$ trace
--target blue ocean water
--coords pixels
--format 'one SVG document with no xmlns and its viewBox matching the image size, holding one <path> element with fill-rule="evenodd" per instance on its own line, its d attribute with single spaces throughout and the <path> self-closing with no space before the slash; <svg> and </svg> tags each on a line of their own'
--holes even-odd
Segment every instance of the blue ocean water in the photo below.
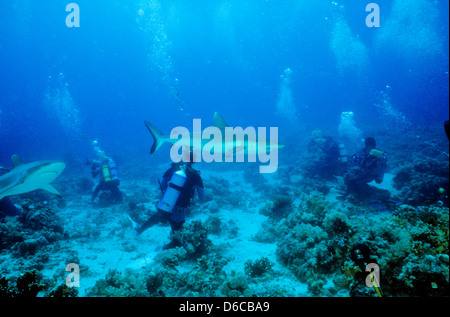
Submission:
<svg viewBox="0 0 450 317">
<path fill-rule="evenodd" d="M 12 0 L 0 2 L 0 165 L 11 167 L 11 154 L 19 154 L 24 162 L 59 159 L 66 161 L 66 170 L 57 183 L 66 197 L 67 208 L 61 207 L 62 216 L 71 217 L 72 209 L 79 212 L 89 210 L 89 192 L 80 198 L 71 188 L 76 177 L 90 178 L 90 172 L 82 163 L 96 155 L 91 142 L 97 140 L 102 150 L 117 161 L 124 191 L 128 197 L 145 196 L 151 200 L 159 193 L 154 175 L 170 164 L 168 145 L 149 156 L 153 139 L 144 124 L 146 119 L 167 135 L 176 125 L 192 129 L 193 119 L 202 119 L 202 128 L 213 125 L 213 114 L 218 111 L 230 126 L 278 127 L 278 140 L 286 146 L 279 151 L 279 175 L 271 175 L 285 186 L 256 187 L 264 183 L 256 173 L 249 172 L 239 186 L 234 174 L 224 174 L 222 182 L 206 173 L 206 191 L 210 187 L 208 207 L 203 207 L 214 216 L 214 204 L 228 203 L 233 206 L 223 216 L 226 221 L 235 218 L 237 224 L 227 224 L 229 232 L 236 225 L 247 239 L 246 225 L 258 232 L 263 216 L 256 211 L 257 225 L 239 214 L 265 204 L 264 198 L 253 205 L 244 197 L 258 194 L 266 198 L 273 192 L 285 190 L 302 204 L 309 200 L 302 196 L 304 187 L 318 189 L 317 183 L 296 183 L 295 176 L 300 175 L 307 143 L 313 132 L 318 130 L 345 141 L 349 155 L 362 147 L 362 137 L 372 134 L 389 154 L 388 177 L 385 184 L 417 158 L 427 162 L 415 164 L 414 176 L 429 172 L 431 179 L 447 167 L 438 164 L 448 161 L 448 143 L 442 123 L 449 118 L 449 2 L 445 0 L 378 0 L 380 27 L 368 27 L 366 7 L 370 1 L 246 0 L 73 0 L 79 7 L 79 27 L 68 27 L 66 18 L 73 12 L 66 11 L 69 0 Z M 73 239 L 80 239 L 80 259 L 95 262 L 97 250 L 92 251 L 84 240 L 86 234 L 76 231 Z M 290 249 L 281 244 L 269 246 L 272 261 L 286 259 Z M 94 229 L 93 240 L 109 230 L 104 215 L 97 217 L 99 229 Z M 301 226 L 317 235 L 316 242 L 325 241 L 324 235 L 308 222 L 306 212 Z M 103 279 L 106 272 L 94 271 L 100 267 L 109 267 L 103 263 L 90 264 L 91 279 Z M 128 221 L 112 206 L 115 224 L 110 225 L 124 228 Z M 243 205 L 232 204 L 228 187 L 237 188 Z M 407 245 L 404 231 L 384 245 Z M 411 198 L 410 204 L 426 201 L 402 191 L 401 196 Z M 126 242 L 140 247 L 157 243 L 146 236 L 151 242 Z M 448 283 L 448 261 L 436 255 L 434 262 L 447 264 L 446 278 Z M 216 164 L 202 164 L 198 169 L 214 171 Z M 310 289 L 291 293 L 297 296 L 315 293 Z M 406 276 L 413 260 L 408 259 L 402 272 Z M 247 259 L 244 251 L 236 250 L 243 263 Z M 157 227 L 164 239 L 169 231 Z M 389 252 L 379 247 L 380 259 Z M 439 158 L 435 166 L 425 160 Z M 383 222 L 373 232 L 383 232 Z M 125 234 L 121 232 L 111 240 L 122 238 Z M 90 230 L 87 222 L 83 227 L 84 233 Z M 144 199 L 136 203 L 151 204 Z M 253 185 L 254 191 L 244 192 Z M 265 249 L 254 254 L 264 255 Z M 219 172 L 225 165 L 217 165 Z M 120 255 L 111 252 L 114 259 Z M 138 183 L 143 179 L 151 183 Z"/>
<path fill-rule="evenodd" d="M 166 132 L 176 125 L 191 126 L 191 118 L 200 118 L 210 125 L 214 111 L 219 111 L 226 120 L 240 126 L 280 126 L 280 138 L 300 127 L 337 127 L 341 111 L 354 111 L 359 126 L 382 119 L 380 112 L 374 105 L 380 102 L 380 92 L 390 87 L 388 93 L 393 108 L 411 123 L 427 126 L 448 119 L 448 1 L 407 1 L 379 2 L 381 27 L 368 28 L 365 23 L 367 2 L 361 1 L 336 2 L 332 1 L 194 1 L 80 1 L 80 28 L 70 28 L 65 25 L 67 1 L 10 1 L 1 3 L 0 55 L 0 86 L 1 162 L 8 161 L 11 153 L 19 152 L 31 159 L 63 155 L 66 151 L 79 155 L 91 149 L 88 141 L 96 138 L 112 151 L 146 155 L 151 141 L 142 121 L 149 120 Z M 275 116 L 280 90 L 280 77 L 286 68 L 292 69 L 291 90 L 298 120 L 293 123 L 281 116 Z M 175 88 L 184 102 L 175 97 Z"/>
</svg>

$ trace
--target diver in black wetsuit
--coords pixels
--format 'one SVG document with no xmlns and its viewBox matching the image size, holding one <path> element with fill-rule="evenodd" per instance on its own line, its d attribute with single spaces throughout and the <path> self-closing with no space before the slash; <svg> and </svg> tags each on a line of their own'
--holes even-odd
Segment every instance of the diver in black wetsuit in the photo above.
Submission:
<svg viewBox="0 0 450 317">
<path fill-rule="evenodd" d="M 180 192 L 174 208 L 170 211 L 165 211 L 158 207 L 157 210 L 142 226 L 138 226 L 130 217 L 130 220 L 137 234 L 140 234 L 154 225 L 160 223 L 170 223 L 172 233 L 181 230 L 185 220 L 185 211 L 190 206 L 192 198 L 195 196 L 196 191 L 201 202 L 205 198 L 203 182 L 199 172 L 192 167 L 193 162 L 188 163 L 172 163 L 171 167 L 165 172 L 160 183 L 163 194 L 166 192 L 169 186 L 174 186 L 170 182 L 174 173 L 178 171 L 183 170 L 186 176 L 185 184 L 181 187 L 176 187 Z M 169 245 L 165 246 L 166 249 L 174 247 L 180 244 L 175 238 Z"/>
<path fill-rule="evenodd" d="M 342 175 L 346 168 L 347 162 L 347 158 L 344 145 L 341 143 L 335 140 L 330 136 L 319 136 L 312 139 L 308 146 L 308 152 L 313 153 L 314 157 L 309 173 L 311 177 L 318 176 L 325 179 L 332 179 L 336 176 Z"/>
<path fill-rule="evenodd" d="M 121 203 L 123 199 L 121 191 L 119 190 L 120 180 L 118 176 L 117 166 L 113 159 L 106 157 L 101 161 L 103 162 L 95 161 L 92 162 L 92 177 L 95 178 L 100 175 L 100 182 L 94 190 L 91 197 L 91 201 L 94 202 L 100 191 L 111 191 L 112 195 L 111 199 L 113 203 Z"/>
<path fill-rule="evenodd" d="M 367 137 L 365 140 L 365 148 L 359 153 L 352 156 L 352 167 L 347 172 L 344 177 L 344 180 L 347 187 L 347 190 L 343 197 L 351 194 L 358 196 L 368 188 L 368 183 L 374 180 L 378 184 L 382 184 L 387 163 L 387 158 L 385 152 L 376 149 L 376 143 L 375 139 L 371 137 Z"/>
</svg>

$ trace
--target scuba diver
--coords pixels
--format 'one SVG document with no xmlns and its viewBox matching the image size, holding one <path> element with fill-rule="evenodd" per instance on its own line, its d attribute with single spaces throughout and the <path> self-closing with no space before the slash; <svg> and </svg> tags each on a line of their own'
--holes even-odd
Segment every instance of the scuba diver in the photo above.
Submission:
<svg viewBox="0 0 450 317">
<path fill-rule="evenodd" d="M 86 165 L 92 165 L 91 170 L 93 179 L 100 175 L 100 181 L 94 190 L 91 197 L 91 201 L 94 202 L 98 195 L 100 191 L 110 191 L 112 195 L 110 200 L 114 203 L 122 203 L 123 199 L 121 191 L 119 190 L 120 180 L 118 176 L 118 172 L 116 163 L 113 159 L 105 155 L 103 151 L 99 149 L 97 141 L 93 141 L 94 148 L 97 153 L 99 160 L 90 161 L 88 160 L 86 161 Z"/>
<path fill-rule="evenodd" d="M 376 143 L 375 139 L 371 137 L 367 137 L 365 140 L 365 147 L 361 152 L 352 156 L 352 167 L 348 170 L 344 176 L 344 181 L 347 188 L 344 197 L 346 197 L 351 194 L 358 197 L 364 192 L 367 192 L 367 188 L 369 187 L 368 183 L 374 180 L 378 184 L 382 184 L 387 164 L 387 155 L 382 151 L 376 149 Z"/>
<path fill-rule="evenodd" d="M 157 211 L 140 227 L 129 217 L 134 229 L 138 235 L 154 225 L 160 223 L 169 223 L 171 227 L 171 235 L 176 232 L 180 231 L 185 221 L 185 211 L 190 205 L 191 201 L 197 192 L 199 200 L 203 201 L 205 197 L 203 183 L 200 173 L 192 167 L 193 159 L 188 162 L 172 163 L 170 168 L 164 174 L 160 182 L 160 186 L 163 194 L 163 196 L 157 207 Z M 168 249 L 181 245 L 182 244 L 174 237 L 171 242 L 163 248 Z"/>
<path fill-rule="evenodd" d="M 21 208 L 20 208 L 13 203 L 12 202 L 8 197 L 3 197 L 0 201 L 0 219 L 5 217 L 6 216 L 10 216 L 14 217 L 15 216 L 19 216 L 22 212 Z M 9 172 L 10 170 L 2 166 L 0 166 L 0 176 L 1 176 Z"/>
<path fill-rule="evenodd" d="M 342 174 L 345 171 L 348 159 L 344 144 L 336 141 L 330 136 L 322 136 L 320 130 L 315 130 L 313 133 L 313 137 L 308 146 L 308 152 L 312 154 L 314 162 L 310 169 L 309 174 L 313 177 L 317 175 L 322 178 L 331 179 Z"/>
</svg>

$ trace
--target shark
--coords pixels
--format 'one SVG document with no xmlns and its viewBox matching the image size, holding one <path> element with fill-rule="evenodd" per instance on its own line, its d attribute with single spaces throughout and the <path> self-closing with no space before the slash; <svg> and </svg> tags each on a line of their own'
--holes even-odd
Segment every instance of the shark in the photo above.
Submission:
<svg viewBox="0 0 450 317">
<path fill-rule="evenodd" d="M 155 153 L 163 144 L 168 143 L 173 144 L 177 143 L 183 147 L 194 148 L 194 150 L 202 150 L 205 145 L 210 142 L 210 139 L 205 139 L 201 138 L 201 131 L 193 132 L 188 139 L 182 140 L 171 138 L 163 133 L 155 126 L 145 119 L 144 123 L 154 139 L 154 142 L 149 153 L 151 154 Z M 222 144 L 223 149 L 230 148 L 228 149 L 233 149 L 235 155 L 240 150 L 244 150 L 246 154 L 253 144 L 257 150 L 258 143 L 256 139 L 252 145 L 249 140 L 245 139 L 241 144 L 238 140 L 226 141 L 224 137 Z M 220 130 L 225 136 L 225 128 L 230 127 L 218 112 L 214 112 L 214 126 Z M 266 145 L 266 150 L 274 149 L 275 148 L 279 149 L 284 147 L 283 144 L 276 142 L 268 142 Z M 196 146 L 194 140 L 197 136 L 202 142 Z M 231 145 L 230 142 L 234 142 Z"/>
<path fill-rule="evenodd" d="M 277 128 L 270 127 L 270 140 L 265 138 L 265 130 L 258 129 L 258 139 L 256 136 L 256 129 L 249 127 L 244 130 L 241 127 L 231 128 L 219 113 L 215 111 L 214 116 L 214 127 L 206 128 L 202 133 L 200 119 L 194 119 L 193 124 L 194 128 L 191 134 L 187 129 L 182 127 L 178 127 L 172 130 L 171 135 L 181 135 L 181 139 L 167 136 L 146 119 L 144 123 L 152 136 L 154 141 L 149 154 L 155 153 L 163 144 L 168 143 L 182 148 L 191 150 L 194 155 L 194 161 L 200 161 L 195 159 L 199 152 L 204 157 L 211 154 L 212 149 L 216 156 L 217 149 L 220 149 L 218 156 L 225 153 L 225 161 L 230 163 L 235 156 L 237 162 L 243 162 L 243 156 L 247 154 L 250 161 L 256 161 L 256 153 L 262 162 L 267 162 L 272 157 L 271 153 L 273 149 L 277 161 L 278 149 L 284 148 L 284 144 L 278 143 L 278 132 Z M 221 161 L 221 158 L 214 156 L 214 161 Z M 264 137 L 260 141 L 261 131 L 263 131 Z M 184 161 L 190 161 L 185 156 Z M 261 144 L 264 148 L 258 149 Z M 208 159 L 210 163 L 213 160 Z M 272 128 L 276 132 L 274 134 Z M 213 139 L 210 138 L 212 134 Z M 183 156 L 185 155 L 183 150 Z"/>
<path fill-rule="evenodd" d="M 44 190 L 61 197 L 61 195 L 56 188 L 53 187 L 50 183 L 59 176 L 65 167 L 65 163 L 60 161 L 39 161 L 23 164 L 17 156 L 13 156 L 13 169 L 0 177 L 0 199 L 7 196 L 16 195 L 25 193 L 40 189 Z"/>
</svg>

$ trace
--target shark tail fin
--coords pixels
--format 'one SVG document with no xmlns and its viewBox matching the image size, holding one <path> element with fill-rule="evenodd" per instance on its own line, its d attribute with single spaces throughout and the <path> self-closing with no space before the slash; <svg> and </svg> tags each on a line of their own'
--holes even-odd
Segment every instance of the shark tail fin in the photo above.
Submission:
<svg viewBox="0 0 450 317">
<path fill-rule="evenodd" d="M 145 120 L 144 122 L 146 126 L 150 132 L 154 139 L 154 142 L 149 153 L 152 154 L 155 152 L 166 142 L 167 138 L 166 136 L 153 125 L 149 122 Z"/>
</svg>

